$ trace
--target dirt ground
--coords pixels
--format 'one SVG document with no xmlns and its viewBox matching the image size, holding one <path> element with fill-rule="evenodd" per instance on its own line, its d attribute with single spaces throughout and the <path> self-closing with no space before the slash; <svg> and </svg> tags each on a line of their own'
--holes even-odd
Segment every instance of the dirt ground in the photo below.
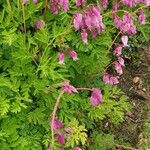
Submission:
<svg viewBox="0 0 150 150">
<path fill-rule="evenodd" d="M 139 52 L 137 52 L 131 56 L 126 56 L 126 66 L 124 70 L 124 74 L 121 78 L 120 88 L 127 94 L 132 105 L 132 112 L 128 112 L 125 117 L 125 122 L 118 127 L 117 129 L 118 131 L 117 136 L 124 139 L 124 141 L 130 143 L 133 147 L 134 148 L 139 150 L 143 150 L 145 149 L 140 147 L 141 143 L 139 142 L 141 141 L 140 137 L 143 131 L 144 124 L 146 119 L 149 114 L 150 117 L 150 110 L 149 112 L 150 107 L 146 107 L 150 104 L 150 46 L 142 46 L 142 48 L 137 50 Z"/>
</svg>

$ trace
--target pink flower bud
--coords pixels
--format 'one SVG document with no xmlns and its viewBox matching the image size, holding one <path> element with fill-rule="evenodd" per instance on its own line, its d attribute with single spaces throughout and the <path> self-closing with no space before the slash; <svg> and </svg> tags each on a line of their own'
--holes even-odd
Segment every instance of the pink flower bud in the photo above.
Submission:
<svg viewBox="0 0 150 150">
<path fill-rule="evenodd" d="M 69 1 L 67 0 L 60 0 L 59 3 L 62 8 L 66 13 L 68 9 Z"/>
<path fill-rule="evenodd" d="M 118 77 L 111 76 L 110 79 L 110 83 L 111 85 L 115 85 L 119 83 L 118 79 L 116 78 Z"/>
<path fill-rule="evenodd" d="M 87 32 L 86 31 L 82 31 L 81 34 L 82 39 L 83 43 L 87 44 L 88 43 L 87 40 Z"/>
<path fill-rule="evenodd" d="M 65 144 L 65 140 L 64 135 L 60 132 L 58 133 L 57 134 L 57 139 L 58 143 L 62 145 Z"/>
<path fill-rule="evenodd" d="M 92 91 L 92 93 L 90 99 L 91 104 L 95 107 L 96 106 L 97 106 L 103 102 L 101 90 L 97 88 L 93 88 Z"/>
<path fill-rule="evenodd" d="M 73 19 L 74 26 L 76 30 L 79 30 L 82 24 L 82 14 L 78 13 L 75 15 L 74 21 Z"/>
<path fill-rule="evenodd" d="M 142 9 L 139 13 L 138 20 L 141 24 L 145 24 L 146 16 L 143 10 Z"/>
<path fill-rule="evenodd" d="M 122 36 L 121 39 L 124 47 L 127 47 L 128 45 L 128 36 Z"/>
<path fill-rule="evenodd" d="M 108 2 L 108 0 L 101 0 L 101 3 L 104 8 L 107 8 Z"/>
<path fill-rule="evenodd" d="M 33 0 L 33 3 L 36 4 L 38 3 L 38 0 Z"/>
<path fill-rule="evenodd" d="M 73 51 L 69 51 L 69 55 L 74 61 L 78 60 L 77 53 L 76 52 L 72 50 Z"/>
<path fill-rule="evenodd" d="M 55 119 L 54 121 L 53 128 L 55 129 L 59 129 L 63 127 L 63 123 L 59 120 Z"/>
<path fill-rule="evenodd" d="M 42 20 L 37 20 L 35 23 L 35 28 L 38 30 L 44 27 L 45 26 L 45 22 Z"/>
<path fill-rule="evenodd" d="M 145 4 L 148 6 L 150 6 L 150 0 L 145 0 Z"/>
<path fill-rule="evenodd" d="M 114 51 L 114 55 L 119 56 L 122 54 L 122 50 L 123 46 L 122 45 L 118 45 L 115 49 Z"/>
<path fill-rule="evenodd" d="M 74 147 L 73 150 L 83 150 L 79 147 Z"/>
<path fill-rule="evenodd" d="M 72 128 L 71 127 L 67 127 L 66 129 L 65 127 L 65 131 L 68 133 L 71 133 L 72 132 Z"/>
<path fill-rule="evenodd" d="M 122 66 L 119 62 L 116 62 L 114 63 L 116 72 L 120 75 L 124 74 L 123 73 Z"/>
<path fill-rule="evenodd" d="M 22 3 L 23 5 L 28 3 L 28 0 L 22 0 Z"/>
<path fill-rule="evenodd" d="M 107 73 L 106 72 L 103 76 L 103 82 L 107 84 L 111 83 L 110 82 L 110 75 Z"/>
<path fill-rule="evenodd" d="M 77 93 L 78 92 L 76 88 L 74 86 L 70 85 L 68 81 L 65 81 L 62 85 L 63 91 L 70 94 L 75 93 Z"/>
<path fill-rule="evenodd" d="M 64 64 L 64 53 L 60 52 L 59 51 L 58 56 L 59 64 Z"/>
<path fill-rule="evenodd" d="M 122 66 L 124 66 L 124 59 L 121 57 L 120 58 L 119 56 L 118 61 Z"/>
<path fill-rule="evenodd" d="M 76 5 L 77 7 L 83 4 L 84 2 L 85 4 L 85 0 L 76 0 Z"/>
</svg>

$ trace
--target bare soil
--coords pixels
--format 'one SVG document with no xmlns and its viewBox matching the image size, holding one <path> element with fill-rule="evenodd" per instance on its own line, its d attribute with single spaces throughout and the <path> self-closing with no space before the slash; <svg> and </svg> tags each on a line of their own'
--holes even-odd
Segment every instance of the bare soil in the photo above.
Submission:
<svg viewBox="0 0 150 150">
<path fill-rule="evenodd" d="M 135 51 L 139 51 L 137 52 L 131 56 L 127 56 L 126 59 L 126 66 L 124 71 L 124 75 L 121 78 L 120 86 L 123 91 L 127 94 L 132 105 L 132 112 L 128 112 L 125 117 L 125 121 L 118 127 L 117 128 L 117 136 L 124 140 L 124 141 L 129 143 L 136 149 L 140 149 L 139 142 L 139 136 L 142 132 L 144 123 L 147 116 L 148 110 L 147 105 L 150 104 L 150 46 L 142 46 L 142 48 Z"/>
</svg>

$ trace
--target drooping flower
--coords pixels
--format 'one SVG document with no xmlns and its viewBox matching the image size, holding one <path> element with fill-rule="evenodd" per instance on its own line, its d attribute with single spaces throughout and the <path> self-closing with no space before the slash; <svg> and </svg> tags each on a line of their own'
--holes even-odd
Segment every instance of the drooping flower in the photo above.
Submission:
<svg viewBox="0 0 150 150">
<path fill-rule="evenodd" d="M 93 6 L 88 8 L 81 14 L 77 13 L 74 18 L 73 23 L 76 30 L 82 29 L 79 31 L 81 31 L 81 35 L 83 43 L 87 44 L 88 43 L 87 41 L 88 33 L 90 32 L 93 38 L 99 34 L 104 30 L 105 26 L 102 19 L 102 15 L 100 13 L 99 7 L 95 6 Z"/>
<path fill-rule="evenodd" d="M 55 14 L 58 14 L 57 1 L 55 0 L 51 0 L 50 7 L 51 11 Z"/>
<path fill-rule="evenodd" d="M 146 15 L 143 10 L 140 10 L 138 18 L 138 20 L 141 24 L 145 24 L 146 16 Z"/>
<path fill-rule="evenodd" d="M 108 0 L 101 0 L 102 7 L 107 8 L 108 2 Z"/>
<path fill-rule="evenodd" d="M 76 5 L 77 7 L 83 4 L 84 2 L 85 4 L 85 0 L 76 0 Z"/>
<path fill-rule="evenodd" d="M 135 5 L 139 2 L 136 0 L 121 0 L 123 4 L 127 6 L 132 7 L 137 6 Z"/>
<path fill-rule="evenodd" d="M 62 85 L 63 91 L 70 94 L 75 93 L 77 93 L 78 92 L 76 88 L 74 86 L 70 85 L 68 81 L 65 81 Z"/>
<path fill-rule="evenodd" d="M 58 55 L 59 64 L 64 64 L 64 53 L 63 52 L 59 52 Z"/>
<path fill-rule="evenodd" d="M 128 13 L 125 13 L 122 18 L 122 20 L 115 14 L 113 14 L 113 19 L 115 24 L 116 24 L 120 31 L 122 31 L 124 33 L 130 34 L 129 35 L 137 33 L 136 32 L 136 26 L 134 24 L 132 15 Z"/>
<path fill-rule="evenodd" d="M 122 50 L 123 46 L 122 45 L 118 45 L 115 49 L 114 51 L 114 55 L 119 56 L 122 54 Z"/>
<path fill-rule="evenodd" d="M 69 1 L 67 0 L 59 0 L 59 3 L 62 8 L 65 12 L 67 12 L 69 4 Z"/>
<path fill-rule="evenodd" d="M 65 127 L 65 131 L 68 133 L 71 133 L 72 132 L 72 128 L 71 127 L 67 127 L 66 129 Z"/>
<path fill-rule="evenodd" d="M 110 83 L 111 85 L 115 85 L 119 83 L 118 79 L 116 78 L 118 77 L 112 76 L 110 78 Z"/>
<path fill-rule="evenodd" d="M 75 16 L 73 21 L 75 29 L 78 30 L 81 28 L 82 22 L 82 14 L 78 13 L 75 15 Z"/>
<path fill-rule="evenodd" d="M 36 4 L 38 3 L 38 0 L 33 0 L 33 3 Z"/>
<path fill-rule="evenodd" d="M 63 123 L 59 120 L 55 119 L 53 124 L 53 128 L 56 129 L 61 129 L 63 127 Z"/>
<path fill-rule="evenodd" d="M 45 26 L 45 22 L 42 20 L 37 20 L 35 23 L 35 28 L 38 30 L 44 27 Z"/>
<path fill-rule="evenodd" d="M 65 139 L 64 135 L 60 132 L 58 132 L 57 135 L 57 139 L 58 143 L 62 145 L 65 144 Z"/>
<path fill-rule="evenodd" d="M 116 72 L 120 75 L 124 74 L 123 73 L 122 66 L 119 62 L 116 61 L 114 64 Z"/>
<path fill-rule="evenodd" d="M 145 0 L 145 4 L 148 6 L 150 6 L 150 0 Z"/>
<path fill-rule="evenodd" d="M 114 12 L 120 7 L 120 4 L 118 3 L 114 3 L 112 9 L 113 13 Z"/>
<path fill-rule="evenodd" d="M 92 91 L 91 98 L 90 96 L 90 101 L 93 106 L 97 106 L 103 102 L 101 90 L 97 88 L 93 88 Z"/>
<path fill-rule="evenodd" d="M 23 5 L 28 3 L 28 0 L 22 0 L 22 3 Z"/>
<path fill-rule="evenodd" d="M 122 66 L 124 66 L 124 59 L 121 57 L 120 58 L 119 56 L 118 61 Z"/>
<path fill-rule="evenodd" d="M 87 40 L 87 32 L 86 31 L 82 31 L 81 34 L 82 39 L 83 43 L 87 44 L 88 43 Z"/>
<path fill-rule="evenodd" d="M 122 42 L 124 47 L 127 47 L 128 45 L 128 36 L 125 36 L 125 35 L 121 37 Z"/>
<path fill-rule="evenodd" d="M 66 12 L 67 12 L 69 4 L 69 1 L 67 0 L 51 0 L 50 3 L 50 7 L 51 11 L 55 14 L 58 14 L 58 8 L 60 7 Z"/>
<path fill-rule="evenodd" d="M 110 75 L 107 73 L 106 72 L 103 76 L 103 82 L 107 84 L 111 83 L 110 82 Z"/>
<path fill-rule="evenodd" d="M 73 150 L 83 150 L 79 147 L 74 147 Z"/>
<path fill-rule="evenodd" d="M 75 61 L 79 59 L 77 56 L 77 54 L 74 50 L 70 50 L 72 51 L 69 51 L 69 56 Z"/>
</svg>

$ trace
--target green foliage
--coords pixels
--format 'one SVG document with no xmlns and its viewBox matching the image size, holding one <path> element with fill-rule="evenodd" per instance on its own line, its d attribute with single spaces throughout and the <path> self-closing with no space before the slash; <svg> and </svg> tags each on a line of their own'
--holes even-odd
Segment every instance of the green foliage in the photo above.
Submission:
<svg viewBox="0 0 150 150">
<path fill-rule="evenodd" d="M 0 34 L 1 38 L 0 43 L 0 149 L 5 150 L 47 150 L 51 141 L 50 120 L 50 116 L 53 110 L 54 105 L 61 89 L 60 88 L 61 83 L 65 80 L 70 80 L 75 87 L 97 88 L 101 88 L 103 96 L 104 102 L 97 107 L 92 107 L 88 97 L 91 93 L 87 91 L 82 91 L 76 94 L 64 94 L 61 100 L 56 116 L 58 118 L 62 121 L 65 127 L 72 127 L 72 132 L 64 147 L 69 150 L 78 145 L 89 148 L 92 150 L 102 150 L 113 149 L 114 143 L 114 136 L 110 133 L 100 132 L 104 127 L 103 123 L 107 120 L 112 126 L 112 127 L 123 121 L 124 113 L 125 112 L 130 110 L 130 106 L 127 100 L 127 98 L 121 90 L 115 86 L 109 86 L 102 83 L 101 78 L 106 68 L 111 62 L 112 57 L 110 51 L 114 37 L 117 31 L 109 14 L 104 17 L 104 21 L 107 29 L 100 35 L 93 39 L 89 37 L 89 42 L 87 45 L 83 43 L 78 32 L 75 31 L 72 25 L 72 19 L 73 15 L 76 11 L 75 0 L 70 1 L 70 9 L 68 13 L 60 11 L 58 15 L 52 14 L 48 7 L 45 8 L 45 1 L 39 0 L 39 4 L 33 5 L 32 0 L 26 5 L 22 5 L 20 0 L 0 0 Z M 68 57 L 65 58 L 65 65 L 59 65 L 57 58 L 58 52 L 60 49 L 67 54 L 68 50 L 73 49 L 78 53 L 79 61 L 73 61 Z M 35 22 L 40 19 L 45 21 L 45 25 L 41 30 L 35 29 Z M 146 32 L 147 24 L 146 26 L 139 28 L 146 40 L 149 38 Z M 55 140 L 55 146 L 60 148 L 61 147 Z M 88 0 L 88 4 L 93 4 L 93 1 Z M 90 145 L 90 141 L 92 141 L 92 145 Z"/>
</svg>

